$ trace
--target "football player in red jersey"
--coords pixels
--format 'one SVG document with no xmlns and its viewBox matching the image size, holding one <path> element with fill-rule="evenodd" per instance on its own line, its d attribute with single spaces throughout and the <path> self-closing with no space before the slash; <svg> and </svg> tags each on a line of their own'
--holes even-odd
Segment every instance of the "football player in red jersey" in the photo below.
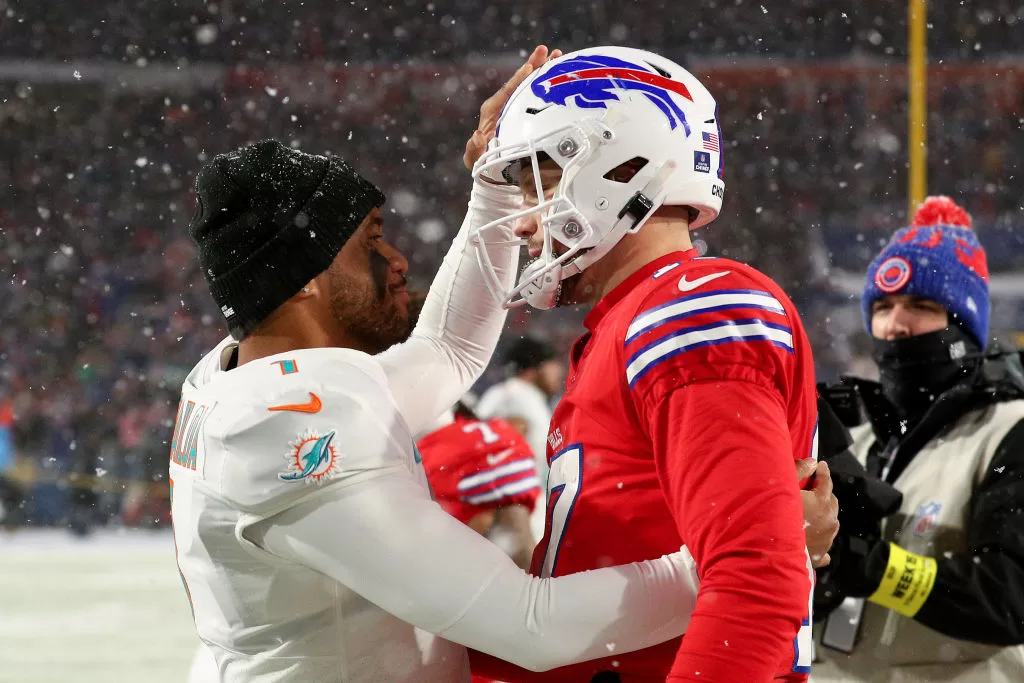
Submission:
<svg viewBox="0 0 1024 683">
<path fill-rule="evenodd" d="M 532 451 L 525 439 L 512 425 L 501 419 L 481 420 L 466 406 L 460 402 L 451 414 L 444 419 L 445 424 L 420 439 L 418 443 L 428 481 L 438 503 L 450 514 L 482 535 L 488 536 L 503 546 L 521 567 L 528 570 L 536 542 L 530 530 L 530 517 L 541 495 L 541 485 Z"/>
<path fill-rule="evenodd" d="M 474 176 L 521 186 L 525 207 L 479 229 L 472 239 L 478 247 L 498 240 L 501 228 L 513 224 L 533 257 L 511 290 L 492 278 L 491 291 L 508 306 L 527 303 L 541 310 L 568 303 L 590 305 L 586 332 L 572 348 L 565 395 L 555 410 L 548 439 L 549 476 L 547 530 L 534 555 L 532 571 L 542 576 L 556 576 L 660 555 L 685 544 L 696 561 L 702 586 L 687 634 L 681 639 L 635 653 L 611 656 L 607 659 L 537 675 L 477 656 L 474 670 L 509 681 L 640 682 L 762 683 L 770 680 L 806 681 L 810 667 L 812 562 L 806 549 L 801 495 L 793 474 L 794 462 L 817 458 L 816 379 L 809 342 L 793 303 L 771 279 L 746 265 L 720 258 L 698 258 L 688 232 L 717 218 L 724 193 L 720 131 L 716 102 L 706 88 L 682 67 L 653 53 L 628 48 L 602 47 L 572 52 L 539 68 L 508 98 L 484 157 L 474 167 Z M 836 513 L 826 466 L 816 469 L 826 504 L 826 518 Z M 834 528 L 824 546 L 811 554 L 825 556 Z M 814 468 L 803 466 L 803 484 Z M 486 270 L 486 250 L 477 251 Z"/>
</svg>

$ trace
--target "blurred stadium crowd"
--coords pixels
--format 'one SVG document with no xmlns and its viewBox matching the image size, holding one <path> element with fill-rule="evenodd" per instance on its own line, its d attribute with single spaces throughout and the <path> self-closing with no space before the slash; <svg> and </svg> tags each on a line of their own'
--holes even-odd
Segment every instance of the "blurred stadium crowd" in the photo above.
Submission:
<svg viewBox="0 0 1024 683">
<path fill-rule="evenodd" d="M 483 3 L 472 0 L 391 0 L 381 3 L 304 0 L 300 5 L 242 0 L 195 2 L 144 0 L 129 5 L 112 1 L 92 3 L 86 12 L 71 2 L 21 3 L 3 0 L 7 20 L 0 25 L 0 56 L 48 59 L 89 58 L 205 61 L 259 64 L 284 60 L 364 61 L 368 60 L 425 61 L 494 54 L 495 48 L 531 46 L 539 42 L 556 42 L 572 50 L 588 44 L 626 43 L 655 49 L 677 61 L 698 52 L 703 56 L 728 59 L 764 56 L 820 60 L 859 55 L 902 58 L 906 53 L 906 5 L 885 0 L 864 0 L 854 3 L 795 0 L 783 6 L 748 0 L 704 0 L 681 7 L 669 0 L 592 1 L 564 4 L 550 0 L 520 0 L 514 3 Z M 1015 0 L 983 2 L 936 3 L 929 8 L 930 54 L 936 59 L 957 60 L 1019 52 L 1024 46 L 1024 8 Z"/>
<path fill-rule="evenodd" d="M 387 229 L 410 260 L 412 279 L 426 287 L 461 219 L 470 181 L 460 159 L 481 98 L 506 74 L 521 49 L 542 41 L 568 50 L 592 44 L 625 43 L 655 50 L 688 65 L 706 81 L 721 105 L 727 191 L 723 216 L 698 240 L 709 252 L 749 261 L 777 279 L 796 302 L 812 335 L 822 379 L 850 369 L 863 350 L 857 300 L 835 282 L 836 270 L 860 277 L 869 258 L 906 216 L 905 7 L 877 0 L 843 6 L 804 0 L 776 9 L 744 1 L 707 2 L 683 15 L 661 2 L 571 4 L 532 0 L 507 5 L 452 0 L 371 5 L 306 0 L 302 5 L 241 1 L 195 4 L 145 1 L 129 13 L 124 3 L 12 3 L 0 0 L 0 186 L 5 189 L 0 215 L 3 322 L 0 328 L 0 474 L 27 485 L 30 494 L 13 519 L 34 524 L 72 524 L 79 529 L 114 518 L 133 525 L 165 523 L 167 441 L 181 380 L 197 359 L 225 333 L 195 262 L 186 227 L 192 208 L 191 181 L 202 160 L 257 139 L 272 136 L 310 152 L 329 151 L 347 158 L 389 193 Z M 971 211 L 996 275 L 1022 266 L 1020 173 L 1024 170 L 1024 29 L 1024 3 L 1002 0 L 982 9 L 947 2 L 930 6 L 930 76 L 929 190 L 952 195 Z M 529 330 L 566 347 L 579 330 L 577 312 L 533 316 L 520 310 L 510 318 L 509 338 Z M 994 296 L 993 331 L 1006 335 L 1024 327 L 1021 299 Z"/>
</svg>

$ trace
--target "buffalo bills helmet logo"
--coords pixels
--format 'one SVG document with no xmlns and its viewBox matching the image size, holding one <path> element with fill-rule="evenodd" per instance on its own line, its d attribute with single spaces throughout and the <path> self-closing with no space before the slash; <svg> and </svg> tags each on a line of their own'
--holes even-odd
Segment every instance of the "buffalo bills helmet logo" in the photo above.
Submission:
<svg viewBox="0 0 1024 683">
<path fill-rule="evenodd" d="M 565 106 L 571 100 L 574 105 L 581 108 L 607 108 L 607 102 L 620 100 L 614 90 L 632 90 L 641 92 L 663 112 L 673 130 L 680 124 L 688 137 L 691 132 L 684 113 L 672 97 L 673 93 L 693 102 L 692 97 L 684 84 L 664 76 L 653 69 L 613 57 L 598 55 L 573 57 L 554 65 L 543 76 L 530 84 L 533 94 L 546 103 Z"/>
<path fill-rule="evenodd" d="M 886 293 L 894 293 L 903 288 L 910 280 L 912 273 L 912 267 L 905 258 L 894 256 L 883 261 L 876 271 L 874 279 L 875 285 L 882 291 Z"/>
</svg>

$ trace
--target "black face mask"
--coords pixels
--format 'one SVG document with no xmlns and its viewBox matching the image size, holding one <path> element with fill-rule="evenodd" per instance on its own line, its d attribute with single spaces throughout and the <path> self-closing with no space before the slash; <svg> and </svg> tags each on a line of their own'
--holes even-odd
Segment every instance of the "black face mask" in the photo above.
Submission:
<svg viewBox="0 0 1024 683">
<path fill-rule="evenodd" d="M 890 341 L 874 338 L 873 357 L 879 368 L 883 394 L 888 398 L 904 417 L 912 420 L 921 416 L 938 396 L 975 372 L 982 361 L 981 351 L 976 341 L 955 324 L 934 332 Z"/>
</svg>

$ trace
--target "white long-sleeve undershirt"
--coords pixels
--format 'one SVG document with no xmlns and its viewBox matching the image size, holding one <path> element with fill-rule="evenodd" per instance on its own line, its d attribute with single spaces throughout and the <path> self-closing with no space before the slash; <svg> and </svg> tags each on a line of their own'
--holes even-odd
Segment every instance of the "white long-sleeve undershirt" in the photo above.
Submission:
<svg viewBox="0 0 1024 683">
<path fill-rule="evenodd" d="M 548 580 L 527 575 L 497 547 L 444 512 L 406 464 L 411 457 L 411 439 L 396 434 L 396 424 L 380 420 L 384 405 L 360 392 L 361 415 L 346 414 L 346 429 L 356 429 L 361 442 L 394 451 L 382 460 L 396 463 L 356 473 L 334 482 L 298 504 L 246 529 L 245 537 L 267 552 L 309 567 L 331 577 L 398 618 L 417 627 L 529 669 L 539 671 L 651 646 L 684 633 L 696 601 L 697 583 L 688 554 L 678 553 L 651 561 L 600 569 Z"/>
</svg>

